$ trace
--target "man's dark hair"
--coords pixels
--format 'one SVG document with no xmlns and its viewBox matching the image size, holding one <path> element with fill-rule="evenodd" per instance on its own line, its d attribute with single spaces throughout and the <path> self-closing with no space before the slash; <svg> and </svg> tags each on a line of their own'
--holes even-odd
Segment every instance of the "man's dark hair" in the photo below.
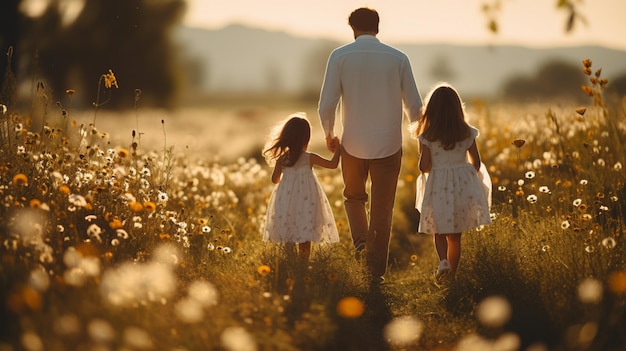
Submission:
<svg viewBox="0 0 626 351">
<path fill-rule="evenodd" d="M 351 13 L 349 18 L 349 22 L 350 26 L 357 30 L 367 32 L 373 32 L 378 33 L 379 20 L 379 16 L 376 10 L 368 8 L 358 8 Z"/>
</svg>

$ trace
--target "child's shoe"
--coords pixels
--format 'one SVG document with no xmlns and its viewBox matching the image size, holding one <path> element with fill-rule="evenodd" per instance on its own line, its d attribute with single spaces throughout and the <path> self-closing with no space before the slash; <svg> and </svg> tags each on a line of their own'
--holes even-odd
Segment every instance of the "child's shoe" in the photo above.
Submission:
<svg viewBox="0 0 626 351">
<path fill-rule="evenodd" d="M 446 279 L 450 275 L 451 271 L 451 267 L 449 261 L 446 259 L 444 259 L 440 261 L 437 272 L 435 277 L 437 282 L 439 283 Z"/>
</svg>

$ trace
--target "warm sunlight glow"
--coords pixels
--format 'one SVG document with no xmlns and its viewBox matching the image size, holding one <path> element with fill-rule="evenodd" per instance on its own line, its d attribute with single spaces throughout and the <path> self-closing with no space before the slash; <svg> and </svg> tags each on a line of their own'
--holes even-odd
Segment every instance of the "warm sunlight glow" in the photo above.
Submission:
<svg viewBox="0 0 626 351">
<path fill-rule="evenodd" d="M 358 0 L 299 2 L 283 0 L 271 0 L 262 2 L 251 0 L 232 0 L 216 6 L 209 0 L 188 0 L 188 9 L 185 21 L 186 25 L 215 29 L 234 23 L 256 26 L 272 30 L 285 31 L 295 35 L 309 37 L 326 37 L 343 41 L 350 40 L 352 35 L 347 25 L 347 17 L 353 9 L 363 6 L 375 8 L 381 15 L 380 38 L 387 41 L 420 43 L 441 42 L 456 44 L 519 44 L 529 46 L 567 46 L 592 44 L 626 49 L 626 38 L 618 33 L 626 33 L 626 24 L 621 17 L 626 11 L 626 2 L 621 0 L 589 0 L 576 2 L 581 21 L 577 21 L 571 33 L 564 33 L 568 12 L 557 8 L 558 0 L 519 0 L 503 1 L 498 13 L 499 33 L 495 35 L 488 31 L 488 21 L 481 9 L 485 0 L 445 0 L 434 2 L 414 0 L 396 0 L 392 2 L 383 0 L 372 0 L 365 2 Z"/>
</svg>

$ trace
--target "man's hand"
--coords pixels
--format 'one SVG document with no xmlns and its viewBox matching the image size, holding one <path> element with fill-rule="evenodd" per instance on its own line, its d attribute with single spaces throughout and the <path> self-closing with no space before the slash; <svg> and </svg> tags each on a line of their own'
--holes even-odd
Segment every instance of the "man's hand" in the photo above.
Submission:
<svg viewBox="0 0 626 351">
<path fill-rule="evenodd" d="M 334 153 L 336 152 L 339 146 L 339 140 L 336 136 L 334 137 L 333 137 L 329 135 L 326 138 L 326 142 L 328 150 Z"/>
</svg>

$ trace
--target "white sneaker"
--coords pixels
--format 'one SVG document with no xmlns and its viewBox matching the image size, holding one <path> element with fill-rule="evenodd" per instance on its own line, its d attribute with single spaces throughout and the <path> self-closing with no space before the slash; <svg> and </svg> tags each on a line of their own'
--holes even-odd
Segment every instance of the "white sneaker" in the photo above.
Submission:
<svg viewBox="0 0 626 351">
<path fill-rule="evenodd" d="M 451 271 L 451 267 L 449 261 L 446 259 L 444 259 L 440 261 L 436 275 L 435 279 L 436 278 L 437 282 L 439 282 L 446 278 L 450 273 Z"/>
</svg>

